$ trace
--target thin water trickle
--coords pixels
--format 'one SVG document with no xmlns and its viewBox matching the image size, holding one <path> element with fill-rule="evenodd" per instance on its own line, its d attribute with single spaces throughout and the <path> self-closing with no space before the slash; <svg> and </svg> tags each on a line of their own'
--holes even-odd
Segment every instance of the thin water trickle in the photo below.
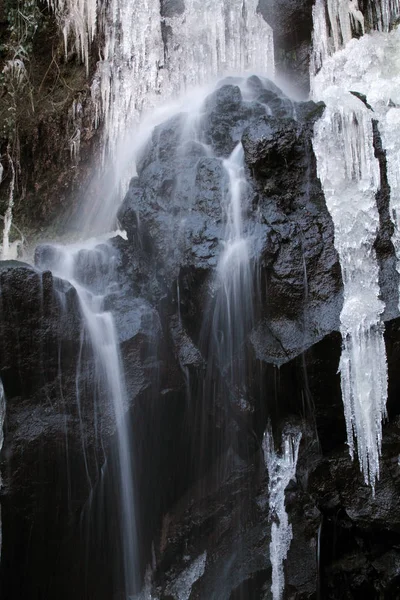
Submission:
<svg viewBox="0 0 400 600">
<path fill-rule="evenodd" d="M 106 277 L 101 269 L 105 259 L 103 246 L 104 242 L 99 246 L 95 239 L 85 243 L 68 246 L 54 246 L 50 259 L 37 266 L 50 268 L 54 275 L 70 282 L 76 290 L 86 331 L 82 331 L 81 350 L 83 343 L 83 336 L 87 333 L 94 357 L 97 385 L 108 399 L 113 409 L 116 429 L 119 495 L 120 499 L 120 517 L 121 559 L 124 567 L 124 583 L 126 595 L 133 594 L 137 589 L 138 582 L 137 563 L 137 532 L 136 528 L 131 436 L 126 415 L 128 408 L 124 377 L 120 360 L 118 339 L 112 314 L 104 309 L 104 301 L 112 275 L 112 257 L 109 257 L 109 273 Z M 102 289 L 93 291 L 88 284 L 83 285 L 81 280 L 87 276 L 91 269 L 98 270 L 101 276 L 93 277 Z M 80 398 L 79 372 L 77 373 L 76 394 L 79 416 L 82 428 L 83 424 L 79 398 Z M 82 440 L 87 476 L 92 489 L 90 475 L 84 447 L 84 435 L 82 430 Z M 85 251 L 83 267 L 80 262 L 82 258 L 82 251 Z"/>
</svg>

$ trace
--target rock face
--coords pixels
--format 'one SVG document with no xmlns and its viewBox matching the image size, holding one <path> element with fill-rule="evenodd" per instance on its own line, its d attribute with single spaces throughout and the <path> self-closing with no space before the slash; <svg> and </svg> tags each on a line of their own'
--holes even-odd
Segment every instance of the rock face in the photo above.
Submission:
<svg viewBox="0 0 400 600">
<path fill-rule="evenodd" d="M 286 490 L 286 507 L 294 536 L 285 566 L 285 599 L 395 598 L 399 584 L 398 477 L 398 394 L 399 320 L 389 321 L 386 328 L 390 388 L 388 408 L 391 424 L 385 430 L 381 480 L 374 499 L 347 453 L 338 366 L 341 348 L 339 317 L 343 301 L 341 273 L 333 241 L 333 226 L 317 177 L 311 141 L 313 125 L 324 107 L 310 102 L 293 102 L 272 83 L 252 76 L 247 81 L 229 78 L 207 97 L 194 121 L 183 113 L 156 127 L 139 161 L 118 218 L 128 235 L 77 253 L 73 280 L 95 294 L 104 295 L 104 308 L 113 312 L 128 394 L 126 416 L 132 429 L 141 569 L 146 593 L 160 600 L 262 600 L 272 598 L 268 477 L 262 450 L 263 432 L 271 421 L 277 446 L 284 426 L 303 432 L 296 477 Z M 115 424 L 106 395 L 97 387 L 96 368 L 75 287 L 51 274 L 59 260 L 57 247 L 47 245 L 37 248 L 35 268 L 19 263 L 4 263 L 0 272 L 1 321 L 0 372 L 7 399 L 7 425 L 2 461 L 3 554 L 0 585 L 1 599 L 29 598 L 114 600 L 122 597 L 116 504 L 118 488 L 110 459 L 115 442 Z M 243 149 L 246 184 L 242 189 L 243 227 L 250 254 L 252 318 L 247 323 L 240 348 L 235 346 L 228 367 L 215 350 L 226 332 L 214 314 L 221 287 L 216 274 L 224 248 L 229 177 L 226 160 L 241 142 Z M 390 301 L 391 250 L 386 194 L 380 198 L 381 226 L 377 242 Z M 179 10 L 180 2 L 164 2 L 164 10 Z M 239 385 L 231 372 L 244 373 Z M 379 158 L 384 182 L 384 155 Z M 387 318 L 399 316 L 392 308 Z"/>
<path fill-rule="evenodd" d="M 132 180 L 128 194 L 119 213 L 119 219 L 134 244 L 133 254 L 144 253 L 154 276 L 145 285 L 152 290 L 156 286 L 161 294 L 170 288 L 171 279 L 180 287 L 180 308 L 183 320 L 193 320 L 195 310 L 201 323 L 206 291 L 198 291 L 189 279 L 200 285 L 211 278 L 221 252 L 225 226 L 223 206 L 228 193 L 228 175 L 223 162 L 233 151 L 239 142 L 243 143 L 248 184 L 243 201 L 248 213 L 246 223 L 252 242 L 253 260 L 260 272 L 257 320 L 252 337 L 255 353 L 263 360 L 280 365 L 337 327 L 342 300 L 340 268 L 333 244 L 333 227 L 316 174 L 315 161 L 311 146 L 312 126 L 324 107 L 313 103 L 293 103 L 273 83 L 252 77 L 245 82 L 229 80 L 206 99 L 200 116 L 200 132 L 198 142 L 182 138 L 182 130 L 188 116 L 182 114 L 157 127 L 139 163 L 138 177 Z M 196 301 L 201 303 L 197 308 L 192 305 Z M 244 101 L 241 86 L 247 96 Z"/>
<path fill-rule="evenodd" d="M 309 66 L 311 46 L 311 39 L 313 26 L 312 19 L 312 9 L 315 4 L 313 0 L 259 0 L 258 10 L 273 29 L 274 37 L 275 59 L 279 72 L 293 84 L 295 89 L 303 91 L 306 95 L 309 90 Z"/>
</svg>

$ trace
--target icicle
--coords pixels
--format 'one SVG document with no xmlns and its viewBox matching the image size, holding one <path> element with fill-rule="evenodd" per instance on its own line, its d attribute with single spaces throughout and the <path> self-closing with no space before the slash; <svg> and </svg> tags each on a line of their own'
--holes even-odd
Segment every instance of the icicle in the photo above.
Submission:
<svg viewBox="0 0 400 600">
<path fill-rule="evenodd" d="M 313 145 L 317 160 L 318 175 L 323 187 L 328 208 L 332 216 L 335 230 L 335 246 L 339 254 L 344 285 L 344 304 L 341 315 L 341 330 L 343 341 L 343 349 L 340 363 L 341 383 L 347 430 L 347 438 L 351 456 L 354 457 L 354 444 L 356 439 L 358 455 L 365 482 L 373 487 L 379 476 L 379 462 L 382 434 L 382 420 L 386 414 L 387 388 L 387 368 L 385 347 L 383 335 L 384 326 L 380 319 L 385 307 L 379 297 L 380 292 L 378 282 L 379 270 L 373 246 L 376 238 L 379 224 L 379 217 L 375 200 L 380 178 L 378 161 L 374 156 L 372 123 L 370 112 L 357 98 L 336 88 L 332 88 L 323 95 L 327 106 L 323 116 L 315 125 Z"/>
<path fill-rule="evenodd" d="M 9 187 L 9 192 L 8 205 L 4 216 L 3 237 L 3 242 L 1 248 L 1 260 L 4 260 L 16 258 L 14 255 L 14 250 L 17 251 L 17 247 L 15 245 L 10 245 L 9 239 L 12 222 L 12 214 L 14 203 L 14 198 L 15 180 L 16 176 L 14 162 L 10 155 L 8 153 L 8 158 L 11 171 L 11 179 Z"/>
<path fill-rule="evenodd" d="M 249 69 L 267 74 L 273 74 L 273 43 L 272 30 L 257 12 L 257 0 L 207 0 L 203 3 L 196 0 L 186 0 L 184 14 L 160 20 L 159 2 L 152 0 L 143 4 L 142 8 L 126 0 L 114 0 L 111 4 L 105 20 L 114 23 L 114 28 L 104 28 L 106 39 L 95 85 L 100 111 L 105 121 L 105 136 L 111 156 L 115 156 L 117 143 L 131 125 L 135 124 L 143 110 L 154 107 L 162 100 L 173 98 L 181 94 L 191 87 L 204 85 L 225 73 L 239 73 Z M 165 45 L 164 32 L 168 31 L 168 38 Z"/>
<path fill-rule="evenodd" d="M 315 75 L 322 66 L 327 57 L 338 51 L 343 47 L 352 39 L 354 30 L 359 29 L 362 34 L 365 30 L 364 23 L 364 17 L 358 6 L 358 0 L 316 0 L 313 10 L 313 53 L 311 59 L 311 76 Z"/>
<path fill-rule="evenodd" d="M 56 13 L 61 29 L 63 33 L 66 57 L 68 54 L 68 44 L 71 37 L 73 37 L 77 53 L 82 61 L 86 66 L 87 73 L 89 71 L 90 47 L 96 33 L 98 4 L 96 0 L 48 0 L 48 5 Z"/>
<path fill-rule="evenodd" d="M 300 442 L 302 436 L 301 432 L 283 432 L 282 437 L 281 453 L 279 454 L 275 451 L 272 431 L 268 428 L 264 435 L 263 445 L 264 457 L 269 477 L 269 514 L 272 522 L 271 531 L 270 556 L 272 568 L 272 584 L 271 588 L 273 600 L 281 600 L 284 589 L 284 571 L 283 564 L 287 557 L 291 542 L 293 538 L 292 527 L 289 522 L 285 507 L 285 491 L 291 480 L 295 478 Z"/>
<path fill-rule="evenodd" d="M 400 15 L 400 0 L 375 0 L 375 2 L 369 4 L 368 9 L 368 13 L 371 23 L 374 23 L 374 17 L 376 16 L 377 23 L 379 31 L 387 32 L 389 31 Z"/>
<path fill-rule="evenodd" d="M 170 80 L 171 92 L 182 90 L 182 83 L 185 87 L 200 85 L 226 73 L 242 73 L 249 69 L 267 75 L 273 75 L 274 66 L 273 41 L 272 30 L 257 11 L 258 0 L 206 0 L 202 2 L 198 0 L 186 0 L 185 5 L 185 12 L 181 15 L 165 20 L 165 24 L 171 28 L 171 39 L 168 43 L 167 66 Z"/>
<path fill-rule="evenodd" d="M 134 169 L 138 120 L 146 112 L 168 101 L 173 102 L 190 88 L 208 85 L 221 75 L 241 73 L 248 70 L 266 75 L 274 75 L 273 31 L 257 11 L 258 0 L 187 0 L 182 14 L 169 17 L 160 16 L 160 0 L 146 0 L 139 2 L 128 0 L 112 0 L 105 4 L 96 0 L 47 0 L 56 13 L 64 36 L 67 52 L 71 37 L 88 70 L 91 41 L 97 32 L 101 41 L 100 56 L 91 87 L 91 98 L 94 108 L 93 123 L 96 128 L 103 122 L 103 167 L 113 173 L 107 179 L 104 210 L 96 206 L 90 217 L 94 222 L 92 229 L 103 232 L 112 224 L 118 199 L 125 191 Z M 75 160 L 79 151 L 79 137 L 77 129 L 70 140 L 71 155 Z"/>
</svg>

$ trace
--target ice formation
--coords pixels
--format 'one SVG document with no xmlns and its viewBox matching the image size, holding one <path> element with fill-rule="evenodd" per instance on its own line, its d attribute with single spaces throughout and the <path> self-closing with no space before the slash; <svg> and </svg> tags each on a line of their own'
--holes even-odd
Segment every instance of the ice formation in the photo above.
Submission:
<svg viewBox="0 0 400 600">
<path fill-rule="evenodd" d="M 364 17 L 358 6 L 358 0 L 316 0 L 313 10 L 313 53 L 311 63 L 311 75 L 317 73 L 321 68 L 326 58 L 343 47 L 346 43 L 352 39 L 354 30 L 364 33 Z"/>
<path fill-rule="evenodd" d="M 12 219 L 14 203 L 14 196 L 16 176 L 14 162 L 8 154 L 9 163 L 11 172 L 11 180 L 9 186 L 8 199 L 8 203 L 4 218 L 3 235 L 2 244 L 0 247 L 0 256 L 1 260 L 7 260 L 16 258 L 17 250 L 17 244 L 10 244 L 10 234 L 12 223 Z"/>
<path fill-rule="evenodd" d="M 69 41 L 73 40 L 84 62 L 88 65 L 91 42 L 97 32 L 104 38 L 97 70 L 92 87 L 92 95 L 96 105 L 97 117 L 104 121 L 105 144 L 114 157 L 118 145 L 143 111 L 184 92 L 190 87 L 203 85 L 226 73 L 238 73 L 249 69 L 272 75 L 274 66 L 272 30 L 257 11 L 258 0 L 187 0 L 184 13 L 168 17 L 160 17 L 160 4 L 158 0 L 150 0 L 140 3 L 124 0 L 113 0 L 106 6 L 95 0 L 47 0 L 57 15 L 64 33 L 67 49 Z"/>
<path fill-rule="evenodd" d="M 368 4 L 368 16 L 371 23 L 376 19 L 380 31 L 388 32 L 400 15 L 400 0 L 376 0 Z"/>
<path fill-rule="evenodd" d="M 347 438 L 351 456 L 354 457 L 354 437 L 357 441 L 358 456 L 365 480 L 373 486 L 379 475 L 379 460 L 382 432 L 382 419 L 385 415 L 387 395 L 387 373 L 386 356 L 381 317 L 385 306 L 379 298 L 379 270 L 373 246 L 379 225 L 379 217 L 375 199 L 379 184 L 379 164 L 374 156 L 372 122 L 370 112 L 361 101 L 337 88 L 332 88 L 324 95 L 327 105 L 324 115 L 315 125 L 314 150 L 316 155 L 318 172 L 335 228 L 335 245 L 339 255 L 344 285 L 344 303 L 341 315 L 341 329 L 343 345 L 340 367 L 342 392 L 347 430 Z"/>
<path fill-rule="evenodd" d="M 379 223 L 375 195 L 380 183 L 378 164 L 374 156 L 372 129 L 372 119 L 376 120 L 386 154 L 388 179 L 390 186 L 390 211 L 395 226 L 393 241 L 397 257 L 397 268 L 400 273 L 400 29 L 392 29 L 400 13 L 400 3 L 396 0 L 383 0 L 369 5 L 365 20 L 379 29 L 357 39 L 343 35 L 340 47 L 334 47 L 325 37 L 325 44 L 318 45 L 318 30 L 328 31 L 331 24 L 323 3 L 318 0 L 314 13 L 314 53 L 311 86 L 314 99 L 324 100 L 328 108 L 315 129 L 314 148 L 317 156 L 318 170 L 335 226 L 335 243 L 340 256 L 345 287 L 345 303 L 341 317 L 343 341 L 343 350 L 340 367 L 349 449 L 353 457 L 356 439 L 359 460 L 366 482 L 374 486 L 379 474 L 379 461 L 382 433 L 382 420 L 386 414 L 387 386 L 387 365 L 381 318 L 384 307 L 379 299 L 378 268 L 373 247 Z M 349 92 L 357 92 L 365 97 L 371 111 L 359 100 L 352 97 Z"/>
<path fill-rule="evenodd" d="M 89 70 L 90 47 L 95 35 L 97 31 L 97 13 L 101 3 L 97 0 L 48 0 L 48 5 L 55 13 L 60 23 L 64 37 L 65 53 L 68 54 L 69 44 L 69 40 L 72 35 L 76 49 L 83 63 L 85 63 L 87 71 Z"/>
<path fill-rule="evenodd" d="M 398 261 L 398 269 L 400 274 L 400 111 L 400 29 L 396 29 L 389 33 L 375 33 L 351 40 L 345 48 L 326 60 L 323 70 L 315 77 L 313 84 L 314 96 L 320 98 L 324 97 L 325 90 L 331 86 L 335 86 L 346 91 L 354 91 L 365 95 L 369 104 L 373 110 L 369 115 L 378 121 L 378 126 L 386 154 L 388 179 L 391 190 L 390 197 L 390 211 L 395 227 L 393 239 Z"/>
<path fill-rule="evenodd" d="M 355 37 L 362 36 L 366 31 L 366 23 L 371 30 L 374 26 L 383 32 L 389 32 L 400 15 L 400 0 L 376 0 L 368 4 L 365 14 L 360 9 L 359 0 L 316 0 L 313 10 L 313 51 L 311 63 L 311 74 L 315 75 L 322 67 L 326 59 L 343 48 Z"/>
<path fill-rule="evenodd" d="M 300 442 L 302 436 L 301 432 L 283 432 L 282 437 L 281 453 L 275 451 L 272 431 L 268 428 L 264 435 L 263 446 L 264 458 L 269 477 L 268 489 L 269 493 L 269 515 L 272 522 L 271 530 L 270 557 L 272 568 L 272 584 L 271 588 L 273 600 L 281 600 L 284 589 L 284 569 L 283 564 L 287 556 L 293 536 L 292 529 L 285 507 L 285 491 L 291 480 L 295 478 Z"/>
<path fill-rule="evenodd" d="M 207 557 L 207 552 L 205 552 L 192 562 L 188 568 L 184 570 L 178 578 L 165 591 L 177 600 L 189 600 L 192 588 L 196 581 L 202 577 L 204 573 Z"/>
</svg>

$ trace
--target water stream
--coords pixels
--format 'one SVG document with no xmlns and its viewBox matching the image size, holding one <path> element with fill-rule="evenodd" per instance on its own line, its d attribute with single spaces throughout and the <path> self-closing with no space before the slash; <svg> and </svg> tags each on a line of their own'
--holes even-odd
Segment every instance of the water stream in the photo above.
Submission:
<svg viewBox="0 0 400 600">
<path fill-rule="evenodd" d="M 70 282 L 77 292 L 84 325 L 93 353 L 96 378 L 94 389 L 100 389 L 102 394 L 106 395 L 114 413 L 117 446 L 115 457 L 118 472 L 116 479 L 118 483 L 120 503 L 119 512 L 120 530 L 119 535 L 121 543 L 120 556 L 123 563 L 124 581 L 124 593 L 127 598 L 137 591 L 139 580 L 137 558 L 137 531 L 135 513 L 134 479 L 132 459 L 132 443 L 127 414 L 129 407 L 126 394 L 124 374 L 121 365 L 118 339 L 112 314 L 104 308 L 104 301 L 113 285 L 112 260 L 105 249 L 103 240 L 93 240 L 68 246 L 54 245 L 50 254 L 43 253 L 44 258 L 37 261 L 40 268 L 50 269 L 54 275 Z M 77 378 L 77 401 L 79 407 L 79 372 Z M 90 284 L 91 278 L 94 283 Z"/>
</svg>

